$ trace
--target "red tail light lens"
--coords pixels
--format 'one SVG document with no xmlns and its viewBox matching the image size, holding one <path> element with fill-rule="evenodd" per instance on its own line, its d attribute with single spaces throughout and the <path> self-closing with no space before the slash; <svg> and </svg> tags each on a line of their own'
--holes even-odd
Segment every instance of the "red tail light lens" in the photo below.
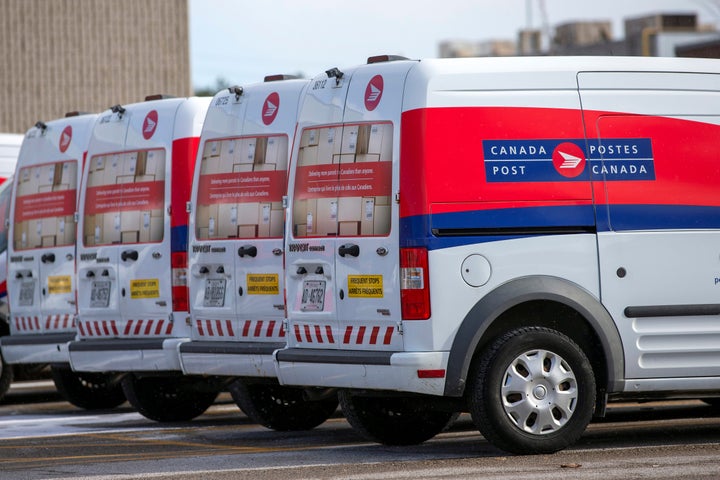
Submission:
<svg viewBox="0 0 720 480">
<path fill-rule="evenodd" d="M 189 292 L 187 282 L 187 252 L 175 252 L 171 254 L 172 277 L 172 295 L 173 311 L 181 311 L 185 312 L 189 311 L 188 304 Z"/>
<path fill-rule="evenodd" d="M 428 256 L 427 249 L 423 248 L 405 248 L 400 250 L 400 266 L 401 300 L 402 316 L 404 320 L 423 320 L 431 318 L 429 287 Z"/>
</svg>

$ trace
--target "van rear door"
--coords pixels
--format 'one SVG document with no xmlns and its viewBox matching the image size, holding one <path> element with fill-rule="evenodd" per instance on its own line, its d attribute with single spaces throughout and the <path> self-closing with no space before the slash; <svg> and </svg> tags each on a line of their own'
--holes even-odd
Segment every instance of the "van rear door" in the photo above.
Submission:
<svg viewBox="0 0 720 480">
<path fill-rule="evenodd" d="M 96 118 L 94 114 L 50 122 L 47 127 L 30 132 L 23 146 L 16 176 L 12 217 L 14 225 L 10 248 L 9 283 L 10 304 L 15 333 L 28 333 L 72 331 L 76 312 L 75 295 L 75 215 L 80 177 L 90 129 Z"/>
<path fill-rule="evenodd" d="M 338 209 L 337 183 L 339 155 L 341 154 L 343 114 L 352 71 L 342 72 L 336 68 L 312 79 L 301 107 L 292 158 L 294 183 L 289 186 L 292 198 L 286 231 L 286 283 L 288 316 L 293 319 L 293 330 L 288 333 L 288 344 L 309 347 L 335 347 L 339 333 L 337 318 L 337 292 L 335 272 L 335 251 L 337 247 Z"/>
<path fill-rule="evenodd" d="M 401 318 L 400 303 L 398 209 L 395 193 L 399 191 L 398 176 L 400 164 L 397 160 L 401 104 L 405 79 L 409 69 L 415 62 L 402 61 L 366 65 L 355 71 L 350 82 L 345 113 L 339 169 L 337 214 L 338 224 L 338 238 L 335 250 L 338 316 L 341 331 L 343 348 L 366 350 L 402 350 L 402 338 L 398 331 Z"/>
<path fill-rule="evenodd" d="M 370 65 L 347 71 L 333 77 L 321 75 L 312 81 L 300 115 L 299 142 L 294 155 L 295 163 L 287 250 L 288 313 L 292 326 L 288 346 L 366 350 L 402 350 L 402 340 L 399 334 L 400 311 L 398 225 L 398 215 L 395 195 L 398 190 L 397 140 L 404 80 L 414 62 L 390 62 Z"/>
<path fill-rule="evenodd" d="M 175 116 L 182 99 L 175 101 L 150 101 L 133 110 L 129 123 L 128 134 L 126 139 L 123 170 L 116 182 L 125 185 L 123 193 L 123 205 L 120 212 L 120 240 L 118 269 L 120 282 L 120 307 L 123 321 L 127 326 L 133 321 L 141 330 L 143 321 L 148 325 L 154 320 L 152 335 L 169 335 L 170 324 L 163 324 L 172 310 L 170 213 L 167 207 L 172 194 L 168 164 L 172 156 L 172 144 L 169 140 L 174 138 Z M 175 214 L 185 215 L 183 210 Z"/>
<path fill-rule="evenodd" d="M 95 310 L 104 317 L 118 319 L 120 314 L 120 294 L 117 249 L 114 245 L 120 242 L 120 214 L 117 203 L 122 200 L 117 191 L 117 181 L 126 167 L 126 156 L 117 147 L 124 145 L 129 123 L 129 115 L 118 112 L 107 111 L 101 115 L 93 129 L 89 149 L 91 155 L 88 159 L 86 184 L 82 191 L 80 201 L 82 218 L 80 224 L 82 239 L 78 243 L 78 300 L 81 313 L 86 309 L 86 315 Z M 100 331 L 88 330 L 81 322 L 78 326 L 81 336 L 103 335 Z"/>
</svg>

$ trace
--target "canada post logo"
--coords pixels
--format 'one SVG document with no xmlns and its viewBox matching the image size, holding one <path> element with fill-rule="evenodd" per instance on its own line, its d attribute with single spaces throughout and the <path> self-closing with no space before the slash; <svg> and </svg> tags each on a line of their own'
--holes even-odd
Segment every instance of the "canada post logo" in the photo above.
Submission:
<svg viewBox="0 0 720 480">
<path fill-rule="evenodd" d="M 582 139 L 501 140 L 486 140 L 482 141 L 486 178 L 488 182 L 542 182 L 604 180 L 609 181 L 655 180 L 654 163 L 651 138 L 624 138 L 622 139 L 594 139 L 586 141 Z"/>
</svg>

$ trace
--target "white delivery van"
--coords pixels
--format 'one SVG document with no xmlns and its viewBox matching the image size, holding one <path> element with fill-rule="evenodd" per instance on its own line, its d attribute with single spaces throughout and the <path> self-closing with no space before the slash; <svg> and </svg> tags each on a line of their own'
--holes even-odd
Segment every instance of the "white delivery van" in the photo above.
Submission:
<svg viewBox="0 0 720 480">
<path fill-rule="evenodd" d="M 339 387 L 342 407 L 351 424 L 372 439 L 389 444 L 418 443 L 442 430 L 455 412 L 468 409 L 484 437 L 502 449 L 519 453 L 553 452 L 576 442 L 594 415 L 602 415 L 609 399 L 698 397 L 716 405 L 720 382 L 720 270 L 717 245 L 720 240 L 720 153 L 720 61 L 671 58 L 525 57 L 374 62 L 346 70 L 331 70 L 314 78 L 299 115 L 298 140 L 292 154 L 286 244 L 288 348 L 275 353 L 281 384 Z"/>
<path fill-rule="evenodd" d="M 24 136 L 22 134 L 4 133 L 0 133 L 0 183 L 3 183 L 7 179 L 12 176 L 15 171 L 16 166 L 19 153 Z"/>
<path fill-rule="evenodd" d="M 322 398 L 317 390 L 312 397 L 302 388 L 278 385 L 272 355 L 275 350 L 285 347 L 283 249 L 284 214 L 283 199 L 286 194 L 288 161 L 296 127 L 299 101 L 305 92 L 309 80 L 289 79 L 284 76 L 271 76 L 264 82 L 222 91 L 214 97 L 204 122 L 194 180 L 191 204 L 188 276 L 192 322 L 192 341 L 179 345 L 182 369 L 186 374 L 226 376 L 235 402 L 253 420 L 269 428 L 281 430 L 294 430 L 312 428 L 326 420 L 337 408 L 337 394 Z"/>
<path fill-rule="evenodd" d="M 0 337 L 5 336 L 10 334 L 9 312 L 7 298 L 7 255 L 9 218 L 12 190 L 12 176 L 0 185 Z M 0 401 L 9 389 L 14 377 L 14 370 L 13 366 L 6 362 L 0 351 Z"/>
<path fill-rule="evenodd" d="M 217 396 L 218 390 L 210 379 L 182 376 L 177 351 L 179 343 L 189 340 L 190 328 L 187 301 L 187 203 L 202 124 L 210 98 L 167 98 L 153 96 L 140 103 L 115 106 L 99 115 L 90 138 L 86 166 L 86 183 L 80 195 L 78 231 L 78 336 L 68 347 L 71 364 L 74 371 L 116 373 L 122 375 L 122 386 L 128 400 L 143 416 L 160 421 L 191 419 L 204 412 Z"/>
<path fill-rule="evenodd" d="M 8 295 L 11 324 L 10 335 L 0 339 L 4 357 L 8 363 L 22 365 L 51 364 L 53 379 L 60 393 L 74 405 L 90 409 L 114 407 L 125 401 L 121 387 L 115 378 L 104 375 L 75 373 L 70 371 L 67 344 L 76 335 L 76 282 L 75 271 L 76 249 L 76 216 L 77 198 L 90 131 L 97 115 L 70 113 L 64 118 L 46 122 L 39 122 L 26 133 L 19 155 L 12 193 L 9 230 L 8 263 Z"/>
<path fill-rule="evenodd" d="M 0 180 L 2 184 L 0 188 L 0 235 L 0 336 L 9 335 L 9 312 L 8 308 L 6 279 L 7 275 L 7 231 L 9 224 L 8 219 L 12 186 L 11 176 L 14 172 L 23 138 L 21 134 L 1 133 L 0 138 Z M 0 400 L 4 396 L 13 380 L 14 376 L 13 367 L 5 361 L 0 351 Z"/>
</svg>

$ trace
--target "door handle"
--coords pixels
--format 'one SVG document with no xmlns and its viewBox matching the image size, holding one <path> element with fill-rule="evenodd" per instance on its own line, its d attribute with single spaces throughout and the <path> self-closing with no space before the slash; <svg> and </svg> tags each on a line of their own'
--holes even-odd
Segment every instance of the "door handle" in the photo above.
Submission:
<svg viewBox="0 0 720 480">
<path fill-rule="evenodd" d="M 241 257 L 245 257 L 243 256 L 247 255 L 251 257 L 256 257 L 257 253 L 257 249 L 255 246 L 249 245 L 244 245 L 246 246 L 241 246 L 238 250 L 238 255 Z"/>
<path fill-rule="evenodd" d="M 358 257 L 360 252 L 359 246 L 355 244 L 346 244 L 338 247 L 338 254 L 342 257 L 349 255 L 354 257 Z"/>
<path fill-rule="evenodd" d="M 124 251 L 121 253 L 121 257 L 122 261 L 126 261 L 129 259 L 135 261 L 138 259 L 138 252 L 134 250 L 127 250 L 129 251 Z"/>
<path fill-rule="evenodd" d="M 54 253 L 49 253 L 47 254 L 43 254 L 41 257 L 41 262 L 44 263 L 54 263 L 55 261 L 55 257 Z"/>
</svg>

